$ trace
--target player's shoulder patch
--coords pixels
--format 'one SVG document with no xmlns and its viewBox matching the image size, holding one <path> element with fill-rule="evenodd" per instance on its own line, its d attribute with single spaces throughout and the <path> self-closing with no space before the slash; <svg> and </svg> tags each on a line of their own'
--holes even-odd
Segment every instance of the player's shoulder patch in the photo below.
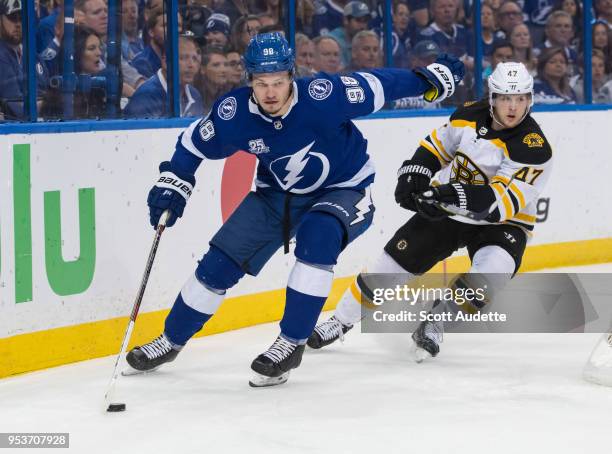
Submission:
<svg viewBox="0 0 612 454">
<path fill-rule="evenodd" d="M 228 96 L 219 102 L 217 109 L 217 116 L 223 120 L 231 120 L 235 115 L 237 111 L 238 105 L 237 100 L 235 96 Z"/>
<path fill-rule="evenodd" d="M 333 90 L 333 84 L 331 80 L 323 78 L 316 78 L 309 83 L 308 88 L 308 92 L 312 99 L 319 101 L 323 100 L 329 97 Z"/>
<path fill-rule="evenodd" d="M 513 161 L 525 164 L 540 165 L 551 159 L 552 155 L 552 149 L 548 141 L 538 125 L 532 117 L 528 116 L 525 120 L 507 140 L 507 146 L 510 157 Z"/>
</svg>

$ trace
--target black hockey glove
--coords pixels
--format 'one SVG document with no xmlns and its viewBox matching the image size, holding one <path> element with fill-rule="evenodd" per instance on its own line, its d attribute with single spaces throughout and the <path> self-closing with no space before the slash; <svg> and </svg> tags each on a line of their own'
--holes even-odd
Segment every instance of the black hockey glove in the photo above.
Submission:
<svg viewBox="0 0 612 454">
<path fill-rule="evenodd" d="M 467 209 L 467 199 L 463 188 L 460 183 L 452 183 L 429 188 L 425 191 L 419 194 L 415 195 L 415 202 L 418 212 L 425 218 L 435 221 L 448 217 L 449 213 L 434 205 L 433 202 L 443 202 L 449 204 L 455 205 L 462 208 Z"/>
<path fill-rule="evenodd" d="M 195 182 L 195 177 L 191 175 L 182 174 L 173 170 L 170 162 L 166 161 L 161 163 L 159 167 L 160 173 L 159 179 L 155 185 L 150 191 L 147 199 L 147 203 L 149 207 L 150 221 L 154 228 L 158 225 L 160 217 L 165 210 L 170 210 L 171 214 L 166 223 L 167 228 L 173 226 L 177 219 L 182 216 L 187 200 L 191 196 Z"/>
<path fill-rule="evenodd" d="M 429 188 L 429 183 L 433 175 L 432 171 L 428 168 L 422 165 L 413 163 L 413 160 L 405 160 L 398 172 L 398 179 L 395 191 L 395 200 L 402 208 L 414 211 L 417 211 L 414 198 L 414 195 L 422 192 Z"/>
</svg>

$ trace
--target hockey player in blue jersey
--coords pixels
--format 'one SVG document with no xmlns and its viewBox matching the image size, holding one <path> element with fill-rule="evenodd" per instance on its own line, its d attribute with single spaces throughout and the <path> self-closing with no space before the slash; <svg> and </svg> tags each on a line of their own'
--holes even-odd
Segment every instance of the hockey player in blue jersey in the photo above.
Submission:
<svg viewBox="0 0 612 454">
<path fill-rule="evenodd" d="M 422 94 L 431 102 L 449 97 L 463 76 L 463 64 L 453 56 L 441 55 L 433 65 L 412 71 L 400 69 L 381 69 L 339 76 L 320 73 L 313 77 L 293 80 L 294 53 L 280 33 L 257 34 L 251 41 L 243 58 L 250 86 L 237 89 L 220 98 L 206 117 L 192 123 L 179 137 L 171 160 L 160 164 L 160 178 L 148 195 L 151 224 L 156 226 L 164 210 L 172 211 L 167 225 L 171 226 L 181 216 L 195 184 L 195 172 L 203 160 L 225 158 L 242 149 L 256 155 L 259 161 L 254 191 L 249 194 L 210 241 L 210 247 L 179 293 L 165 322 L 164 332 L 156 339 L 129 352 L 127 362 L 137 371 L 151 370 L 174 359 L 187 342 L 210 319 L 224 299 L 227 290 L 233 287 L 245 273 L 257 275 L 272 255 L 282 246 L 288 252 L 290 238 L 296 237 L 295 263 L 288 280 L 285 309 L 280 325 L 280 334 L 269 349 L 256 358 L 251 365 L 255 375 L 249 384 L 256 387 L 285 383 L 290 371 L 300 365 L 306 341 L 312 332 L 332 284 L 334 266 L 342 250 L 371 225 L 374 210 L 369 189 L 374 177 L 374 168 L 367 151 L 367 142 L 351 119 L 378 111 L 387 101 Z"/>
</svg>

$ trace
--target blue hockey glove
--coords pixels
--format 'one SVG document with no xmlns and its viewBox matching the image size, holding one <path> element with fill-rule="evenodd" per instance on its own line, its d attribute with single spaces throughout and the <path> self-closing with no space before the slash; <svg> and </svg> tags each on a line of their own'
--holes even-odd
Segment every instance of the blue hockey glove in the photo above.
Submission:
<svg viewBox="0 0 612 454">
<path fill-rule="evenodd" d="M 415 195 L 415 204 L 418 211 L 425 218 L 435 221 L 440 220 L 449 215 L 449 213 L 440 208 L 436 207 L 432 202 L 436 201 L 454 205 L 467 210 L 467 199 L 463 187 L 458 183 L 452 183 L 428 188 L 427 190 L 419 194 Z"/>
<path fill-rule="evenodd" d="M 423 78 L 433 86 L 424 93 L 424 99 L 429 102 L 439 101 L 440 102 L 454 94 L 456 86 L 463 79 L 465 72 L 464 64 L 459 59 L 452 55 L 446 54 L 440 54 L 435 62 L 425 67 L 419 67 L 413 70 L 415 73 Z"/>
<path fill-rule="evenodd" d="M 149 207 L 150 222 L 154 229 L 158 225 L 160 217 L 165 210 L 169 210 L 171 213 L 169 218 L 166 223 L 167 228 L 173 226 L 177 219 L 182 216 L 187 201 L 191 195 L 195 184 L 195 176 L 182 174 L 173 170 L 169 161 L 161 162 L 159 167 L 160 173 L 159 179 L 155 185 L 150 191 L 147 199 L 147 203 Z"/>
</svg>

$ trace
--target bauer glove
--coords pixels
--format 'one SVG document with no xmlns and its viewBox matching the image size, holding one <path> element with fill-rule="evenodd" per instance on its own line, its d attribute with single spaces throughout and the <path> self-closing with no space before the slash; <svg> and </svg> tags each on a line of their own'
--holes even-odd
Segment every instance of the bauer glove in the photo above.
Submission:
<svg viewBox="0 0 612 454">
<path fill-rule="evenodd" d="M 177 219 L 182 216 L 187 201 L 191 195 L 195 184 L 195 176 L 184 174 L 173 170 L 170 162 L 166 161 L 161 163 L 159 167 L 160 175 L 157 182 L 149 192 L 147 203 L 149 208 L 150 222 L 154 229 L 158 225 L 160 217 L 165 210 L 169 210 L 171 213 L 166 223 L 167 228 L 173 226 Z"/>
<path fill-rule="evenodd" d="M 418 67 L 414 69 L 415 73 L 423 78 L 433 86 L 425 92 L 423 96 L 426 101 L 431 102 L 437 101 L 440 102 L 454 94 L 456 86 L 463 79 L 465 72 L 464 64 L 459 59 L 452 55 L 448 54 L 440 54 L 435 62 L 425 67 Z"/>
</svg>

